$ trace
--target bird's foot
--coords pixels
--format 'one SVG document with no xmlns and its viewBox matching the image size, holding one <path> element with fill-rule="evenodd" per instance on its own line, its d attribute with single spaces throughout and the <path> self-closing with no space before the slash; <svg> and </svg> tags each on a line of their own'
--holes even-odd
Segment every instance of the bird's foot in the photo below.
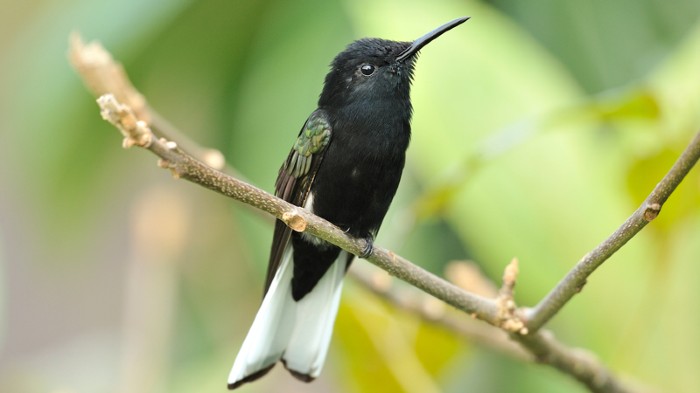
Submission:
<svg viewBox="0 0 700 393">
<path fill-rule="evenodd" d="M 373 248 L 374 237 L 370 234 L 369 234 L 364 238 L 365 240 L 365 246 L 362 251 L 362 252 L 357 256 L 363 259 L 367 258 L 372 254 Z"/>
</svg>

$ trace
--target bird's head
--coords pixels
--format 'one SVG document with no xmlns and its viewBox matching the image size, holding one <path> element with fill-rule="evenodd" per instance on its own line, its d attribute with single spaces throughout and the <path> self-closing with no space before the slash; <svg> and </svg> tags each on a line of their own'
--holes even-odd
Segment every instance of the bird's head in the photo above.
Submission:
<svg viewBox="0 0 700 393">
<path fill-rule="evenodd" d="M 375 38 L 364 38 L 351 43 L 345 50 L 336 56 L 331 65 L 331 69 L 325 79 L 324 88 L 319 101 L 319 107 L 338 107 L 360 101 L 368 103 L 378 100 L 394 99 L 399 100 L 409 100 L 410 87 L 416 58 L 420 49 L 447 31 L 466 21 L 468 17 L 456 19 L 443 25 L 412 42 L 401 42 Z"/>
</svg>

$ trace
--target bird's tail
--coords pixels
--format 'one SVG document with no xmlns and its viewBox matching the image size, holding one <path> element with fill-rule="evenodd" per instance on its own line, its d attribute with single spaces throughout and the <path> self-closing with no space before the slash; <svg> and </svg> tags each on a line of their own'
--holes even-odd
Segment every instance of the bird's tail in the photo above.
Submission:
<svg viewBox="0 0 700 393">
<path fill-rule="evenodd" d="M 291 283 L 293 272 L 292 249 L 290 245 L 285 252 L 283 258 L 231 370 L 228 381 L 228 388 L 232 389 L 263 376 L 280 360 L 295 377 L 304 381 L 311 381 L 320 374 L 328 350 L 340 299 L 343 278 L 348 260 L 347 253 L 343 251 L 313 289 L 297 302 L 292 298 Z"/>
</svg>

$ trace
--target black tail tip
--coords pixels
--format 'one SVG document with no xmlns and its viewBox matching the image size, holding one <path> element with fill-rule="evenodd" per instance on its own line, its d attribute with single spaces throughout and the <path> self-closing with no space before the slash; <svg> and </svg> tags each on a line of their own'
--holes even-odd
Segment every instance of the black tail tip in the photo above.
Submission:
<svg viewBox="0 0 700 393">
<path fill-rule="evenodd" d="M 281 361 L 286 369 L 290 372 L 290 374 L 296 378 L 297 379 L 306 383 L 312 382 L 315 378 L 315 377 L 308 374 L 302 373 L 295 370 L 289 368 L 284 358 Z"/>
<path fill-rule="evenodd" d="M 266 374 L 274 367 L 275 363 L 241 379 L 232 383 L 228 383 L 227 387 L 229 390 L 233 390 L 237 388 L 246 383 L 251 382 L 260 378 Z"/>
</svg>

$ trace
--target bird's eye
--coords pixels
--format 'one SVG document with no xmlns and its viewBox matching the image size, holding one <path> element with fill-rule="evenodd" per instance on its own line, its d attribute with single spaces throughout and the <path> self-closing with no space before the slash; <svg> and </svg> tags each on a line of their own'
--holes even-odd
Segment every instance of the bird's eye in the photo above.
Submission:
<svg viewBox="0 0 700 393">
<path fill-rule="evenodd" d="M 368 76 L 372 75 L 374 73 L 375 69 L 376 68 L 372 65 L 370 64 L 364 64 L 360 67 L 360 71 L 363 75 Z"/>
</svg>

